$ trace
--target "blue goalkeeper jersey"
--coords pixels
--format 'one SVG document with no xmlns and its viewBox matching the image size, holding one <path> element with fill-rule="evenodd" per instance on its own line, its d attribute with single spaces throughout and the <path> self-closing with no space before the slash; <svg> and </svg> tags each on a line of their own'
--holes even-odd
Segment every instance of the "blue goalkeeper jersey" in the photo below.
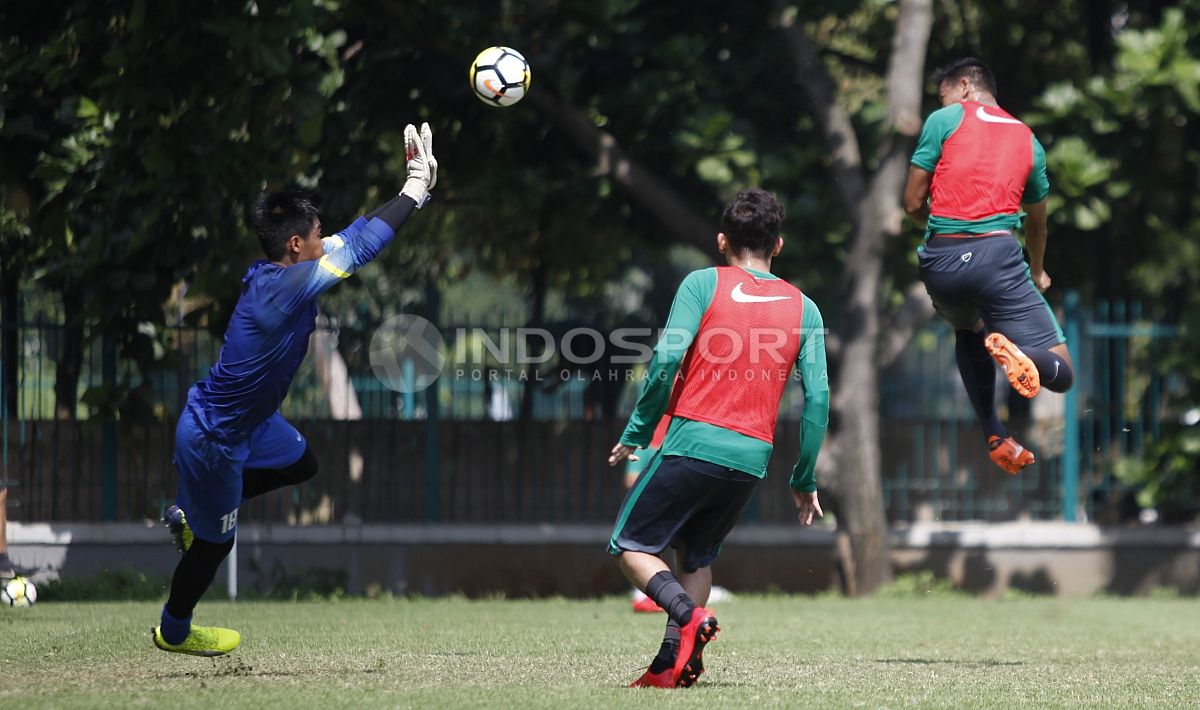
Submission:
<svg viewBox="0 0 1200 710">
<path fill-rule="evenodd" d="M 343 231 L 324 239 L 325 256 L 286 267 L 264 260 L 254 263 L 243 277 L 243 291 L 238 299 L 217 361 L 204 379 L 196 383 L 189 392 L 188 405 L 205 432 L 222 442 L 233 443 L 246 440 L 254 430 L 278 410 L 305 355 L 317 315 L 316 297 L 370 261 L 395 237 L 390 225 L 377 218 L 368 221 L 361 217 Z"/>
</svg>

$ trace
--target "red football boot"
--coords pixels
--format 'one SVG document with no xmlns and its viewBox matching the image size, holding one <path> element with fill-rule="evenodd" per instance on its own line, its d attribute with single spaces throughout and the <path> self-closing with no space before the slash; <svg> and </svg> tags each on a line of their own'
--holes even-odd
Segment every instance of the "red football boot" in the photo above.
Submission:
<svg viewBox="0 0 1200 710">
<path fill-rule="evenodd" d="M 674 669 L 674 686 L 679 687 L 689 687 L 695 684 L 703 670 L 702 655 L 705 645 L 715 638 L 720 629 L 717 619 L 711 611 L 702 607 L 696 607 L 689 622 L 680 629 L 680 646 Z"/>
<path fill-rule="evenodd" d="M 669 689 L 675 687 L 674 678 L 674 670 L 670 667 L 658 673 L 652 673 L 648 668 L 642 676 L 630 683 L 629 688 L 645 687 L 662 688 Z"/>
<path fill-rule="evenodd" d="M 634 612 L 647 613 L 654 613 L 663 611 L 653 599 L 647 596 L 640 596 L 642 597 L 633 601 L 632 606 Z"/>
<path fill-rule="evenodd" d="M 1033 453 L 1019 444 L 1011 437 L 1003 438 L 993 435 L 988 438 L 989 454 L 993 462 L 1008 473 L 1015 475 L 1028 465 L 1035 463 L 1036 459 Z"/>
<path fill-rule="evenodd" d="M 1040 392 L 1040 375 L 1033 361 L 1005 336 L 994 331 L 985 338 L 985 347 L 994 360 L 1000 365 L 1012 387 L 1023 397 L 1032 398 Z"/>
</svg>

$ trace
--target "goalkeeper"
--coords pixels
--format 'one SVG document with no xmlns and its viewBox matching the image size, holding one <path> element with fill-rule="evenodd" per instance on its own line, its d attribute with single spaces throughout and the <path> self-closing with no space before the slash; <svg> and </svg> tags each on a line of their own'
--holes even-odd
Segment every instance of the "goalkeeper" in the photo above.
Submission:
<svg viewBox="0 0 1200 710">
<path fill-rule="evenodd" d="M 437 177 L 430 127 L 423 123 L 420 133 L 412 124 L 405 127 L 407 179 L 399 195 L 335 235 L 322 239 L 317 197 L 305 192 L 264 193 L 255 204 L 253 224 L 267 258 L 254 263 L 243 277 L 243 288 L 231 318 L 218 360 L 207 376 L 190 389 L 186 406 L 177 425 L 175 463 L 180 477 L 175 506 L 168 509 L 164 519 L 183 554 L 176 568 L 159 626 L 153 629 L 153 644 L 165 651 L 204 656 L 224 655 L 238 646 L 241 636 L 232 629 L 191 625 L 193 610 L 211 583 L 220 564 L 234 545 L 240 502 L 287 485 L 301 484 L 315 475 L 318 461 L 303 437 L 277 411 L 306 352 L 317 314 L 316 298 L 376 257 L 392 240 L 397 229 L 426 202 Z"/>
</svg>

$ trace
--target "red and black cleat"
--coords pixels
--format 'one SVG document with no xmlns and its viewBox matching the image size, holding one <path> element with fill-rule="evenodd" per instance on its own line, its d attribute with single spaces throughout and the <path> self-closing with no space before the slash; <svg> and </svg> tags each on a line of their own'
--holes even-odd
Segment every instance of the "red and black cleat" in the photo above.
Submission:
<svg viewBox="0 0 1200 710">
<path fill-rule="evenodd" d="M 714 640 L 720 629 L 717 619 L 711 611 L 701 607 L 696 607 L 688 623 L 680 631 L 680 647 L 674 668 L 674 686 L 679 687 L 692 687 L 704 671 L 702 656 L 705 645 Z"/>
<path fill-rule="evenodd" d="M 630 683 L 629 688 L 645 687 L 664 688 L 671 688 L 675 687 L 674 680 L 674 672 L 672 668 L 668 668 L 658 673 L 652 673 L 648 668 L 642 676 Z"/>
</svg>

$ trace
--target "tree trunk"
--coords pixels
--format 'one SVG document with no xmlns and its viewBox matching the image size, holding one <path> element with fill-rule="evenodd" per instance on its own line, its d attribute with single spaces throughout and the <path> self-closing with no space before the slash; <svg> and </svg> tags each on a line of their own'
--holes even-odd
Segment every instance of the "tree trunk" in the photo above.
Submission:
<svg viewBox="0 0 1200 710">
<path fill-rule="evenodd" d="M 19 281 L 16 268 L 11 266 L 0 266 L 0 325 L 0 372 L 3 378 L 0 382 L 0 389 L 3 393 L 0 405 L 10 418 L 16 418 L 18 413 L 18 368 L 20 364 L 19 345 L 19 326 L 21 319 Z"/>
<path fill-rule="evenodd" d="M 912 143 L 921 126 L 919 114 L 925 53 L 932 21 L 931 0 L 902 0 L 894 35 L 887 79 L 890 124 L 894 132 L 880 149 L 877 172 L 867 182 L 853 124 L 839 103 L 816 49 L 782 0 L 773 3 L 775 18 L 791 51 L 799 84 L 813 106 L 832 156 L 838 192 L 855 226 L 846 264 L 844 311 L 836 328 L 841 344 L 840 374 L 833 384 L 833 408 L 841 424 L 836 445 L 839 495 L 851 552 L 850 589 L 857 594 L 869 594 L 891 578 L 887 520 L 882 494 L 878 396 L 881 337 L 881 279 L 886 239 L 899 233 L 902 215 L 899 204 Z"/>
<path fill-rule="evenodd" d="M 345 361 L 338 348 L 339 344 L 337 334 L 332 331 L 329 319 L 322 315 L 318 315 L 317 326 L 312 335 L 310 349 L 313 353 L 316 374 L 326 394 L 331 418 L 336 421 L 361 420 L 364 416 Z"/>
<path fill-rule="evenodd" d="M 530 274 L 531 294 L 531 310 L 529 320 L 530 328 L 545 328 L 545 311 L 546 299 L 549 287 L 549 266 L 545 252 L 540 243 L 544 233 L 539 225 L 537 260 Z M 529 376 L 522 386 L 521 399 L 519 410 L 519 419 L 523 422 L 532 422 L 535 388 L 540 387 L 541 383 L 534 375 L 539 369 L 538 364 L 519 363 L 521 369 L 527 369 Z M 544 354 L 544 344 L 540 338 L 535 338 L 526 343 L 526 350 L 530 355 L 537 356 Z M 534 353 L 534 347 L 539 349 Z"/>
<path fill-rule="evenodd" d="M 83 290 L 74 286 L 67 286 L 62 289 L 63 308 L 65 316 L 56 366 L 55 397 L 56 407 L 56 418 L 60 420 L 76 420 L 78 397 L 78 386 L 84 349 L 83 312 Z"/>
<path fill-rule="evenodd" d="M 711 252 L 718 225 L 710 222 L 689 206 L 682 195 L 656 174 L 628 156 L 613 135 L 598 128 L 585 112 L 564 102 L 543 89 L 529 94 L 529 99 L 561 129 L 572 141 L 596 160 L 594 175 L 609 177 L 627 190 L 632 200 L 655 216 L 665 229 L 671 232 L 679 242 L 695 246 L 707 254 Z"/>
</svg>

